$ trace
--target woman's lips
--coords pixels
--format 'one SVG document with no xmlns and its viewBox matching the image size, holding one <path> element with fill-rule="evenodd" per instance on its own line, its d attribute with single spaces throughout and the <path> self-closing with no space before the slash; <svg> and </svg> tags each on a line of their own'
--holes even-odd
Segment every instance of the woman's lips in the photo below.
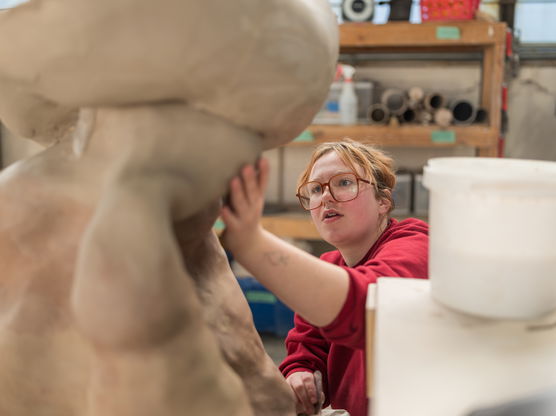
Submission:
<svg viewBox="0 0 556 416">
<path fill-rule="evenodd" d="M 343 216 L 337 212 L 333 210 L 328 210 L 323 213 L 322 220 L 323 223 L 330 223 L 334 222 L 338 220 Z"/>
</svg>

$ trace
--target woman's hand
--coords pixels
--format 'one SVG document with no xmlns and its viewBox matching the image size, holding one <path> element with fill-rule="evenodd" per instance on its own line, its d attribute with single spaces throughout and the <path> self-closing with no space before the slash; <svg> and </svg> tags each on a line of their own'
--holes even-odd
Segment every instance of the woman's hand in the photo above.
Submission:
<svg viewBox="0 0 556 416">
<path fill-rule="evenodd" d="M 249 248 L 255 243 L 257 236 L 262 230 L 260 222 L 264 205 L 264 197 L 269 175 L 269 165 L 268 160 L 261 158 L 257 164 L 257 169 L 252 165 L 247 165 L 242 168 L 240 174 L 232 179 L 230 183 L 230 195 L 228 204 L 222 207 L 220 215 L 226 227 L 222 235 L 222 239 L 224 246 L 232 251 L 236 257 L 241 251 Z"/>
<path fill-rule="evenodd" d="M 304 371 L 293 373 L 286 378 L 286 380 L 294 392 L 296 397 L 296 412 L 299 414 L 313 415 L 320 411 L 321 406 L 324 401 L 324 394 L 322 391 L 322 386 L 317 386 L 317 381 L 313 373 Z"/>
</svg>

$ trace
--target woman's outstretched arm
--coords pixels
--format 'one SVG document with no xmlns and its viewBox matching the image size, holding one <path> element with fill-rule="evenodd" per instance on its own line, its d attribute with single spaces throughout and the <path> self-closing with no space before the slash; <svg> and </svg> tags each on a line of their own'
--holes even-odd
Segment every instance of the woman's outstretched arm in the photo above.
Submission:
<svg viewBox="0 0 556 416">
<path fill-rule="evenodd" d="M 224 245 L 234 254 L 235 258 L 267 288 L 275 294 L 287 305 L 315 326 L 326 326 L 334 320 L 343 306 L 349 287 L 348 273 L 342 268 L 323 261 L 302 250 L 295 247 L 262 228 L 260 222 L 264 201 L 264 192 L 268 181 L 269 169 L 268 161 L 262 158 L 257 164 L 258 172 L 252 164 L 243 167 L 239 176 L 233 178 L 230 184 L 230 203 L 221 209 L 221 216 L 227 227 L 223 235 Z"/>
</svg>

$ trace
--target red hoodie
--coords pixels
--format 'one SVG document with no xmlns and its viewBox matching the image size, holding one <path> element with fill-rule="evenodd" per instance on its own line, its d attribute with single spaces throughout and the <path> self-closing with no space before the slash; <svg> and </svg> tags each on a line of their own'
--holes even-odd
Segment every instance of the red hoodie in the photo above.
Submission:
<svg viewBox="0 0 556 416">
<path fill-rule="evenodd" d="M 344 268 L 349 273 L 350 283 L 346 300 L 340 312 L 333 322 L 325 327 L 319 328 L 312 325 L 296 314 L 295 319 L 295 326 L 289 333 L 286 339 L 287 356 L 279 367 L 285 377 L 294 372 L 320 370 L 323 375 L 323 387 L 326 398 L 325 406 L 331 404 L 333 409 L 345 409 L 353 416 L 368 416 L 365 375 L 366 364 L 365 359 L 365 306 L 368 285 L 376 282 L 379 277 L 397 277 L 428 278 L 428 225 L 422 221 L 411 218 L 400 222 L 391 219 L 389 225 L 361 261 L 353 267 L 347 266 L 338 250 L 322 254 L 321 259 Z"/>
</svg>

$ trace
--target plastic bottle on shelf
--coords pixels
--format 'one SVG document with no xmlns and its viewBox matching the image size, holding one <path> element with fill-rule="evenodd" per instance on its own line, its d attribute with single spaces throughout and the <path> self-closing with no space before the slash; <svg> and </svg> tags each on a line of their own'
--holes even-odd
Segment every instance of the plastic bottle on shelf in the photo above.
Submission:
<svg viewBox="0 0 556 416">
<path fill-rule="evenodd" d="M 339 100 L 340 123 L 344 125 L 355 124 L 357 123 L 358 102 L 353 81 L 353 77 L 355 70 L 355 68 L 349 65 L 342 65 L 343 81 L 342 88 Z"/>
</svg>

